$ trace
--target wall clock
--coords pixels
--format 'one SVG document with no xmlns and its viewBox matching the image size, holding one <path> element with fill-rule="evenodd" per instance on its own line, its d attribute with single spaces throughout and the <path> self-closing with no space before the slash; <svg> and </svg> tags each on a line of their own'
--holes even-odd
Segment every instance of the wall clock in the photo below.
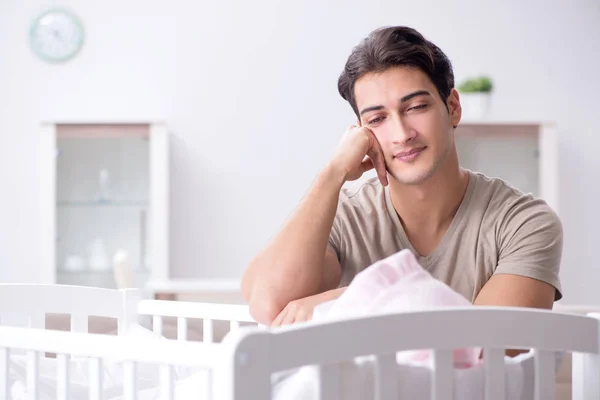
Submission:
<svg viewBox="0 0 600 400">
<path fill-rule="evenodd" d="M 45 61 L 55 63 L 66 62 L 75 56 L 80 50 L 83 44 L 84 38 L 84 31 L 83 26 L 79 18 L 72 13 L 64 9 L 51 9 L 44 12 L 33 21 L 30 28 L 30 44 L 33 51 L 39 58 Z"/>
</svg>

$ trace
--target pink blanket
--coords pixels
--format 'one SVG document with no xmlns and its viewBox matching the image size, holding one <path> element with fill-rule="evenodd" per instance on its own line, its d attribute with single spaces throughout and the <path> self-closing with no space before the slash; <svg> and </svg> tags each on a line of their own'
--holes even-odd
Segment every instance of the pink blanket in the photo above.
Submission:
<svg viewBox="0 0 600 400">
<path fill-rule="evenodd" d="M 436 309 L 450 307 L 471 306 L 470 302 L 441 281 L 434 278 L 420 266 L 410 250 L 403 250 L 370 266 L 356 276 L 343 294 L 335 300 L 327 311 L 316 314 L 315 320 L 339 319 L 361 316 Z M 454 366 L 458 368 L 467 368 L 477 364 L 481 349 L 475 348 L 454 350 Z M 431 356 L 429 349 L 421 351 L 409 351 L 398 353 L 397 358 L 398 362 L 419 363 L 429 363 Z"/>
</svg>

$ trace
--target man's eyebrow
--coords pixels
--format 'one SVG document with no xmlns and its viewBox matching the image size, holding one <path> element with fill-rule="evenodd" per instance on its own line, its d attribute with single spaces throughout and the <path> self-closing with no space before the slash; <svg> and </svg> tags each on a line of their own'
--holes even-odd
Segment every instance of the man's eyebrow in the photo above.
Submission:
<svg viewBox="0 0 600 400">
<path fill-rule="evenodd" d="M 411 99 L 418 96 L 425 95 L 431 96 L 431 93 L 426 90 L 419 90 L 406 95 L 400 99 L 400 103 L 403 103 L 410 100 Z"/>
<path fill-rule="evenodd" d="M 378 106 L 374 106 L 363 109 L 360 113 L 361 116 L 368 112 L 372 111 L 376 111 L 385 108 L 381 105 Z"/>
<path fill-rule="evenodd" d="M 418 90 L 416 91 L 408 94 L 404 96 L 400 99 L 400 103 L 403 103 L 408 101 L 415 97 L 423 95 L 431 96 L 431 93 L 426 90 Z M 361 116 L 368 112 L 381 110 L 385 107 L 381 105 L 376 106 L 368 107 L 359 112 Z"/>
</svg>

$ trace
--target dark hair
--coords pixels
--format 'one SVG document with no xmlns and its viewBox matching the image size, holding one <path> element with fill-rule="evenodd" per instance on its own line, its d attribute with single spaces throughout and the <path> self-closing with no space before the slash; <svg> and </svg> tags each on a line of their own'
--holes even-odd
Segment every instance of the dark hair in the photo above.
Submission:
<svg viewBox="0 0 600 400">
<path fill-rule="evenodd" d="M 406 66 L 418 68 L 425 73 L 436 87 L 441 98 L 445 103 L 454 85 L 454 77 L 451 63 L 445 54 L 435 45 L 426 39 L 417 31 L 411 28 L 402 26 L 380 28 L 372 32 L 357 46 L 353 50 L 347 61 L 343 71 L 338 80 L 338 89 L 341 96 L 350 103 L 356 115 L 360 118 L 354 95 L 354 85 L 359 78 L 368 73 L 380 73 L 390 68 Z"/>
</svg>

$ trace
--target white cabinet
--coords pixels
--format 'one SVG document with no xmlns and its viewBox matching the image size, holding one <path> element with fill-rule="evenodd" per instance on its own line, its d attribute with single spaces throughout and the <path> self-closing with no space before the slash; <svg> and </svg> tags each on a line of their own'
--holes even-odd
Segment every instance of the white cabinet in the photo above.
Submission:
<svg viewBox="0 0 600 400">
<path fill-rule="evenodd" d="M 45 123 L 40 128 L 40 236 L 39 272 L 40 282 L 84 285 L 102 287 L 117 287 L 114 266 L 119 264 L 126 286 L 143 287 L 148 280 L 163 280 L 168 279 L 169 249 L 169 138 L 166 125 L 159 123 Z"/>
<path fill-rule="evenodd" d="M 559 145 L 556 127 L 550 123 L 471 122 L 461 122 L 455 131 L 455 140 L 461 166 L 482 173 L 491 177 L 497 177 L 503 179 L 524 193 L 529 193 L 544 200 L 559 214 L 559 197 L 558 184 L 559 164 L 558 153 Z"/>
</svg>

